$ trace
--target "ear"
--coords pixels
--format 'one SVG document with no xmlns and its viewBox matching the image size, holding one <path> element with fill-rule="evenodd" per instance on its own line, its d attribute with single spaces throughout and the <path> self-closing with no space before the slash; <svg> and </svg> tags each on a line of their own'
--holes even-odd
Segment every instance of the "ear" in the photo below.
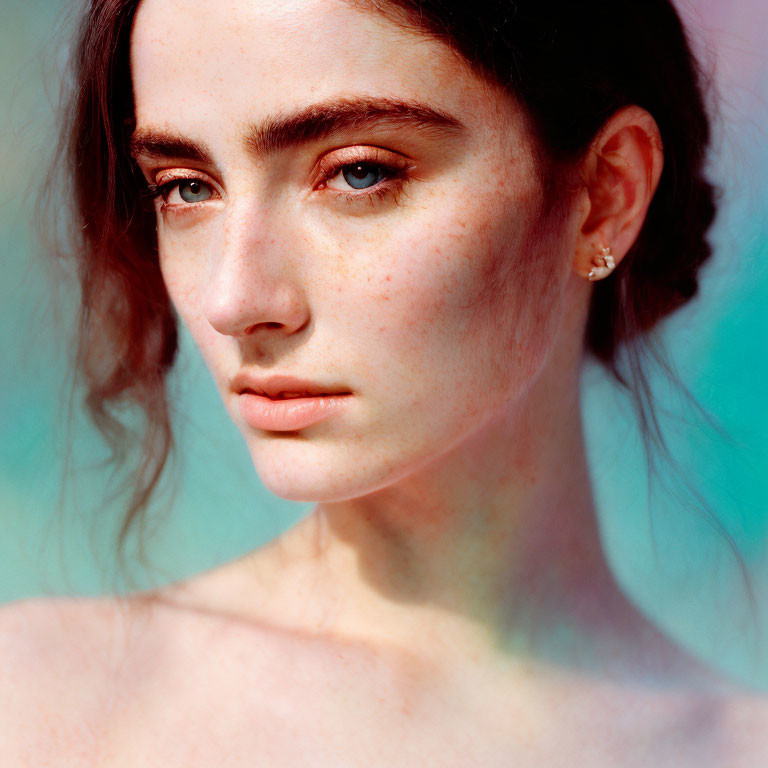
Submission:
<svg viewBox="0 0 768 768">
<path fill-rule="evenodd" d="M 621 261 L 637 239 L 659 181 L 663 166 L 663 147 L 657 123 L 648 112 L 637 106 L 629 106 L 618 111 L 608 120 L 593 141 L 579 168 L 584 187 L 583 219 L 577 236 L 574 269 L 580 276 L 587 277 L 592 268 L 601 264 L 596 258 L 604 247 L 610 247 L 616 266 Z"/>
</svg>

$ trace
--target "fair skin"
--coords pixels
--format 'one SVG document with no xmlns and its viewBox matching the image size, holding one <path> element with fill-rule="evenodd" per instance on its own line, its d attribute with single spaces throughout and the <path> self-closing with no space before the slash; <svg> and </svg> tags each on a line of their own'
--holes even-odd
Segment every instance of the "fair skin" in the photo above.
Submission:
<svg viewBox="0 0 768 768">
<path fill-rule="evenodd" d="M 720 765 L 735 743 L 722 735 L 732 716 L 711 722 L 726 684 L 656 630 L 619 589 L 605 560 L 597 526 L 579 410 L 579 374 L 594 255 L 609 244 L 618 265 L 637 237 L 663 168 L 661 143 L 653 117 L 635 106 L 616 112 L 596 137 L 582 165 L 559 185 L 568 203 L 544 211 L 534 141 L 526 114 L 506 91 L 482 79 L 445 46 L 338 0 L 143 0 L 132 35 L 131 63 L 136 101 L 135 157 L 149 184 L 194 178 L 201 186 L 176 185 L 157 201 L 160 264 L 172 301 L 202 352 L 265 487 L 283 499 L 317 501 L 311 514 L 268 546 L 208 573 L 136 599 L 146 611 L 128 634 L 120 667 L 110 666 L 110 704 L 84 702 L 108 734 L 99 744 L 113 764 L 213 765 L 223 749 L 235 765 L 252 765 L 255 753 L 268 765 L 554 765 L 574 755 L 598 765 Z M 244 422 L 231 381 L 241 371 L 287 374 L 341 386 L 353 393 L 343 410 L 319 424 L 289 434 L 255 429 Z M 266 142 L 246 141 L 254 128 L 313 106 L 362 100 L 417 103 L 452 119 L 448 127 L 385 118 L 263 152 Z M 398 167 L 401 180 L 351 188 L 340 166 L 358 162 Z M 120 613 L 104 606 L 96 648 L 112 648 Z M 689 729 L 675 744 L 664 728 Z"/>
<path fill-rule="evenodd" d="M 577 380 L 590 284 L 585 278 L 599 245 L 610 242 L 619 261 L 637 234 L 662 166 L 656 130 L 651 117 L 636 108 L 617 115 L 584 171 L 597 182 L 579 193 L 557 224 L 542 215 L 533 144 L 523 112 L 502 89 L 485 85 L 441 47 L 343 4 L 228 2 L 213 12 L 207 4 L 186 4 L 183 16 L 172 3 L 144 2 L 132 37 L 138 161 L 149 182 L 161 184 L 180 172 L 208 184 L 208 200 L 190 205 L 173 189 L 157 218 L 161 266 L 172 300 L 203 354 L 266 488 L 285 499 L 319 501 L 312 515 L 283 539 L 290 575 L 281 572 L 272 589 L 299 577 L 323 588 L 308 601 L 319 613 L 301 621 L 327 634 L 402 647 L 431 658 L 447 636 L 460 652 L 506 647 L 517 633 L 580 603 L 587 591 L 602 605 L 615 591 L 598 544 L 577 404 Z M 350 130 L 260 159 L 245 139 L 250 126 L 321 103 L 364 97 L 418 102 L 460 121 L 464 128 L 447 132 L 386 123 Z M 242 419 L 231 381 L 242 371 L 287 373 L 343 387 L 355 394 L 343 413 L 294 435 L 252 429 Z M 400 199 L 341 201 L 335 190 L 351 191 L 341 173 L 324 189 L 316 185 L 318 157 L 330 163 L 371 158 L 371 148 L 392 165 L 408 157 L 412 168 Z M 206 162 L 156 155 L 145 147 L 161 132 L 206 146 L 211 157 Z M 551 595 L 531 595 L 532 563 L 558 563 Z M 259 571 L 260 553 L 238 567 Z M 259 44 L 241 45 L 244 28 Z M 561 537 L 543 533 L 553 521 Z M 279 599 L 273 610 L 291 610 Z M 248 600 L 242 611 L 259 610 Z M 483 296 L 492 280 L 498 289 Z"/>
</svg>

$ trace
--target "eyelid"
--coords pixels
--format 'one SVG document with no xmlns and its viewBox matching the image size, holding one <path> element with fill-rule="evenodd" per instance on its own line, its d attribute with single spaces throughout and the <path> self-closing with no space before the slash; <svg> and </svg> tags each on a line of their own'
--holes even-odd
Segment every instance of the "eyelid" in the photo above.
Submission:
<svg viewBox="0 0 768 768">
<path fill-rule="evenodd" d="M 150 185 L 150 193 L 152 197 L 161 197 L 163 209 L 168 208 L 190 208 L 224 198 L 223 192 L 212 178 L 202 171 L 191 169 L 163 169 L 155 174 L 153 181 Z M 168 203 L 166 197 L 171 191 L 179 185 L 175 182 L 180 182 L 187 180 L 200 181 L 210 187 L 215 195 L 212 199 L 193 203 Z"/>
<path fill-rule="evenodd" d="M 179 169 L 164 169 L 156 173 L 153 178 L 153 184 L 158 187 L 176 180 L 199 180 L 208 184 L 219 192 L 218 186 L 214 180 L 207 174 L 198 170 L 177 168 Z"/>
<path fill-rule="evenodd" d="M 324 184 L 338 173 L 342 167 L 356 163 L 369 163 L 392 169 L 398 172 L 404 172 L 414 167 L 411 162 L 409 157 L 378 147 L 370 145 L 361 145 L 352 147 L 347 147 L 329 152 L 320 159 L 313 187 Z"/>
<path fill-rule="evenodd" d="M 320 158 L 311 185 L 313 189 L 327 189 L 335 198 L 350 202 L 368 199 L 372 204 L 387 193 L 397 193 L 416 166 L 409 156 L 373 145 L 357 145 L 331 150 Z M 149 197 L 162 199 L 162 210 L 172 209 L 176 212 L 190 211 L 211 202 L 216 202 L 224 199 L 224 192 L 208 174 L 201 170 L 190 168 L 163 168 L 152 174 L 153 180 L 149 185 Z M 349 192 L 326 186 L 327 182 L 338 175 L 344 167 L 357 163 L 367 163 L 381 167 L 387 171 L 386 178 L 369 187 L 356 190 L 351 188 Z M 179 181 L 198 180 L 210 187 L 214 195 L 211 199 L 195 202 L 168 202 L 168 197 Z"/>
</svg>

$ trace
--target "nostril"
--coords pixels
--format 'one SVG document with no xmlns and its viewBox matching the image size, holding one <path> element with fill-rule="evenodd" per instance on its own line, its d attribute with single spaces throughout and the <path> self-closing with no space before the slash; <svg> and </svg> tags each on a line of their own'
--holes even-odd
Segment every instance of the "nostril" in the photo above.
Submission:
<svg viewBox="0 0 768 768">
<path fill-rule="evenodd" d="M 245 333 L 250 334 L 260 328 L 267 328 L 271 329 L 284 327 L 282 323 L 273 321 L 266 322 L 262 322 L 252 325 L 246 329 Z"/>
</svg>

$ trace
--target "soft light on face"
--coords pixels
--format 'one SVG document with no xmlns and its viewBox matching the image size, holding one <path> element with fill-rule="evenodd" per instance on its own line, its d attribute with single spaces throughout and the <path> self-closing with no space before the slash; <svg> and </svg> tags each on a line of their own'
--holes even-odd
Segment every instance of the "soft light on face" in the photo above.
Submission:
<svg viewBox="0 0 768 768">
<path fill-rule="evenodd" d="M 336 0 L 142 0 L 133 32 L 131 60 L 136 102 L 138 160 L 149 183 L 163 188 L 157 204 L 160 263 L 172 299 L 213 373 L 230 414 L 243 433 L 262 482 L 277 495 L 298 501 L 352 498 L 387 486 L 466 439 L 523 397 L 552 345 L 571 262 L 560 255 L 559 234 L 541 224 L 542 194 L 534 163 L 534 149 L 523 114 L 510 97 L 466 69 L 446 46 Z M 242 421 L 232 380 L 245 370 L 261 378 L 281 373 L 352 391 L 345 408 L 327 420 L 293 433 L 258 431 Z M 330 110 L 331 118 L 314 122 L 314 138 L 295 144 L 296 114 L 304 118 Z M 368 118 L 339 129 L 338 120 L 362 105 Z"/>
</svg>

